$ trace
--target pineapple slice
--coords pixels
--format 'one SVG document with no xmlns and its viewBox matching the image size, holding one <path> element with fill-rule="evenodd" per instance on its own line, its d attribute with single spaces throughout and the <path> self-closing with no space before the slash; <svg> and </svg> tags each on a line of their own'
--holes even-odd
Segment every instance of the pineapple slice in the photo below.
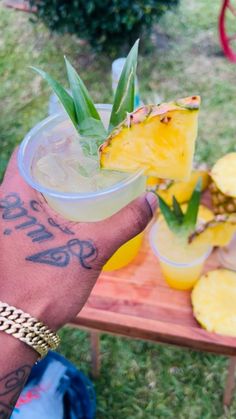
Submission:
<svg viewBox="0 0 236 419">
<path fill-rule="evenodd" d="M 211 173 L 212 182 L 209 188 L 211 192 L 214 211 L 216 214 L 220 214 L 231 213 L 236 212 L 236 153 L 229 153 L 217 161 L 213 167 Z"/>
<path fill-rule="evenodd" d="M 194 151 L 195 142 L 197 134 L 198 114 L 200 103 L 200 96 L 193 96 L 187 98 L 181 99 L 175 102 L 165 103 L 158 106 L 145 106 L 129 114 L 124 122 L 114 129 L 106 141 L 100 148 L 100 161 L 101 167 L 105 169 L 129 172 L 134 172 L 143 170 L 144 175 L 176 180 L 185 180 L 190 176 Z"/>
<path fill-rule="evenodd" d="M 213 167 L 211 171 L 211 176 L 213 180 L 217 186 L 224 194 L 232 197 L 236 197 L 236 152 L 233 152 L 226 155 L 217 161 Z"/>
<path fill-rule="evenodd" d="M 191 299 L 192 297 L 193 313 L 197 320 L 206 330 L 224 335 L 227 335 L 236 337 L 236 272 L 231 271 L 224 269 L 220 269 L 209 272 L 202 276 L 193 289 Z"/>
<path fill-rule="evenodd" d="M 195 240 L 203 244 L 205 243 L 214 246 L 218 246 L 220 247 L 228 245 L 232 239 L 234 234 L 236 230 L 236 214 L 232 214 L 230 215 L 221 215 L 215 216 L 211 221 L 210 219 L 207 223 L 201 224 L 189 238 L 189 242 L 195 241 Z"/>
<path fill-rule="evenodd" d="M 211 221 L 214 217 L 214 215 L 212 211 L 207 207 L 203 205 L 200 205 L 199 208 L 198 215 L 198 219 L 199 223 L 204 222 L 206 223 Z"/>
<path fill-rule="evenodd" d="M 163 179 L 158 178 L 158 177 L 151 176 L 147 178 L 147 182 L 146 184 L 147 190 L 154 191 L 155 191 L 161 187 L 163 186 L 164 188 L 166 187 L 164 183 L 163 185 Z"/>
<path fill-rule="evenodd" d="M 206 189 L 209 183 L 209 176 L 207 171 L 197 170 L 192 172 L 189 180 L 185 182 L 175 182 L 170 185 L 166 189 L 158 191 L 158 195 L 162 197 L 168 205 L 172 204 L 173 195 L 177 199 L 179 203 L 183 203 L 189 200 L 198 181 L 201 177 L 202 183 L 202 192 Z"/>
</svg>

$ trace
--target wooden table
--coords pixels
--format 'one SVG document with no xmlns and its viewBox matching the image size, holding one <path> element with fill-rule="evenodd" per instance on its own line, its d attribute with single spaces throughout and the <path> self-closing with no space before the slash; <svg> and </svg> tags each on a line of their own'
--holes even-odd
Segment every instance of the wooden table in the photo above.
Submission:
<svg viewBox="0 0 236 419">
<path fill-rule="evenodd" d="M 79 327 L 88 329 L 91 333 L 93 376 L 99 376 L 99 332 L 104 332 L 161 343 L 171 344 L 198 350 L 229 356 L 229 367 L 224 396 L 224 404 L 229 405 L 231 401 L 234 387 L 234 375 L 236 364 L 236 338 L 227 337 L 208 332 L 202 329 L 193 317 L 190 297 L 190 293 L 186 291 L 177 291 L 170 288 L 165 282 L 161 273 L 159 263 L 149 247 L 147 236 L 142 248 L 133 263 L 126 267 L 117 271 L 102 273 L 86 305 L 77 317 L 73 325 Z M 216 253 L 212 253 L 205 266 L 205 271 L 219 268 Z"/>
</svg>

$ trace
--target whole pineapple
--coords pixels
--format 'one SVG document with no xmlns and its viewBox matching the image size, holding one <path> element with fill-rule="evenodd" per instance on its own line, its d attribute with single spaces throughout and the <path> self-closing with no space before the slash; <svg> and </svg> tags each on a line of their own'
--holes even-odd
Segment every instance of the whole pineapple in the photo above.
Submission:
<svg viewBox="0 0 236 419">
<path fill-rule="evenodd" d="M 236 153 L 229 153 L 217 161 L 213 167 L 211 173 L 211 182 L 209 188 L 211 192 L 213 208 L 215 214 L 228 214 L 236 212 Z"/>
</svg>

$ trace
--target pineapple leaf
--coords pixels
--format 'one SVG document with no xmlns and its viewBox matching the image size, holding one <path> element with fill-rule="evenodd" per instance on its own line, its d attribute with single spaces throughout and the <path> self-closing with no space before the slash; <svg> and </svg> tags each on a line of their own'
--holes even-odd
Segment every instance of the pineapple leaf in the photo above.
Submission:
<svg viewBox="0 0 236 419">
<path fill-rule="evenodd" d="M 176 199 L 174 195 L 172 199 L 173 205 L 173 210 L 177 220 L 178 220 L 179 224 L 182 224 L 184 216 L 184 214 L 179 203 Z"/>
<path fill-rule="evenodd" d="M 72 98 L 68 92 L 63 88 L 63 86 L 54 79 L 47 73 L 42 70 L 37 68 L 33 66 L 29 67 L 38 73 L 38 74 L 42 75 L 41 76 L 50 86 L 59 99 L 64 108 L 76 129 L 78 130 L 78 126 L 76 112 L 73 99 Z"/>
<path fill-rule="evenodd" d="M 137 65 L 138 51 L 139 40 L 137 40 L 130 51 L 126 59 L 125 64 L 120 77 L 116 91 L 110 119 L 109 128 L 109 132 L 113 129 L 123 121 L 126 117 L 128 112 L 132 112 L 134 109 L 135 87 L 136 69 Z"/>
<path fill-rule="evenodd" d="M 76 110 L 78 121 L 80 123 L 88 117 L 91 117 L 100 121 L 101 121 L 100 117 L 90 96 L 87 89 L 75 69 L 70 63 L 66 57 L 64 57 L 66 65 L 67 73 L 69 82 Z"/>
<path fill-rule="evenodd" d="M 89 94 L 87 89 L 75 69 L 65 57 L 65 60 L 68 78 L 74 101 L 74 104 L 78 123 L 78 127 L 81 137 L 81 144 L 83 149 L 93 155 L 97 155 L 97 151 L 99 146 L 103 143 L 107 135 L 106 131 L 99 115 L 96 109 L 92 99 Z"/>
<path fill-rule="evenodd" d="M 202 184 L 202 179 L 199 179 L 196 185 L 191 197 L 189 201 L 187 210 L 184 216 L 183 222 L 184 226 L 187 231 L 193 231 L 196 225 L 198 213 L 200 203 Z"/>
<path fill-rule="evenodd" d="M 162 198 L 158 195 L 159 205 L 161 212 L 162 213 L 167 224 L 170 229 L 171 230 L 176 233 L 180 233 L 179 232 L 180 225 L 175 214 Z"/>
</svg>

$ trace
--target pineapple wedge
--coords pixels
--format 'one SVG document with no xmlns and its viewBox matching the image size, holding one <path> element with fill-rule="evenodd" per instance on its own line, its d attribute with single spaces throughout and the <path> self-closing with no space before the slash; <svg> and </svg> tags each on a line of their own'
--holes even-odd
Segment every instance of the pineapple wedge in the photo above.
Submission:
<svg viewBox="0 0 236 419">
<path fill-rule="evenodd" d="M 236 272 L 231 271 L 224 269 L 220 269 L 209 272 L 202 276 L 195 286 L 192 292 L 192 302 L 194 315 L 199 323 L 208 331 L 236 337 Z"/>
<path fill-rule="evenodd" d="M 211 176 L 213 180 L 217 186 L 220 190 L 222 192 L 227 196 L 236 197 L 236 153 L 234 152 L 226 155 L 217 161 L 213 167 L 211 171 Z"/>
<path fill-rule="evenodd" d="M 216 162 L 211 171 L 211 175 L 212 181 L 209 188 L 211 192 L 213 206 L 215 214 L 223 214 L 236 212 L 236 153 L 230 153 L 224 156 Z"/>
<path fill-rule="evenodd" d="M 206 223 L 211 221 L 214 217 L 214 215 L 212 211 L 209 208 L 204 205 L 200 205 L 199 208 L 198 215 L 198 219 L 199 223 L 204 222 Z M 184 205 L 186 205 L 185 203 Z"/>
<path fill-rule="evenodd" d="M 218 246 L 220 247 L 227 246 L 230 242 L 232 240 L 233 236 L 236 231 L 236 214 L 229 215 L 220 215 L 216 216 L 211 220 L 199 226 L 195 231 L 189 238 L 190 243 L 195 240 L 203 244 L 204 243 L 214 246 Z"/>
<path fill-rule="evenodd" d="M 191 173 L 194 150 L 197 133 L 198 117 L 198 113 L 200 105 L 200 96 L 193 96 L 184 99 L 180 99 L 174 102 L 166 103 L 156 106 L 154 105 L 144 106 L 127 115 L 125 121 L 113 130 L 108 138 L 100 148 L 100 162 L 101 168 L 129 172 L 134 172 L 142 170 L 145 175 L 157 177 L 165 179 L 182 180 L 188 179 Z"/>
<path fill-rule="evenodd" d="M 172 204 L 173 195 L 177 199 L 179 203 L 183 203 L 189 200 L 198 181 L 200 178 L 202 181 L 202 192 L 206 189 L 209 183 L 209 176 L 207 171 L 196 170 L 192 172 L 188 181 L 184 182 L 178 181 L 180 182 L 175 182 L 169 185 L 166 189 L 162 190 L 158 190 L 158 195 L 165 200 L 168 205 Z"/>
</svg>

